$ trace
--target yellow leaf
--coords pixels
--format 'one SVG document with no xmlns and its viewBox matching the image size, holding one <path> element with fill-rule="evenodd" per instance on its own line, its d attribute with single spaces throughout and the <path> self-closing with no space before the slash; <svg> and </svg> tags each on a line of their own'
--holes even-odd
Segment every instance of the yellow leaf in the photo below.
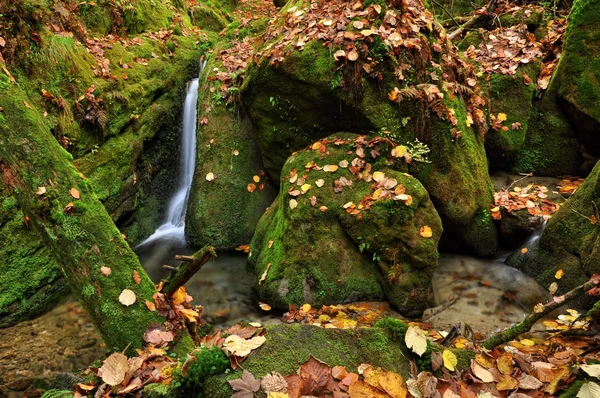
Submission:
<svg viewBox="0 0 600 398">
<path fill-rule="evenodd" d="M 215 178 L 215 177 L 214 173 L 210 172 L 208 174 L 207 172 L 205 179 L 210 182 L 214 180 Z"/>
<path fill-rule="evenodd" d="M 197 319 L 199 315 L 197 311 L 190 309 L 180 309 L 179 311 L 185 316 L 188 321 L 193 322 L 197 322 Z"/>
<path fill-rule="evenodd" d="M 384 173 L 377 171 L 373 173 L 373 180 L 377 182 L 378 182 L 382 181 L 385 177 Z"/>
<path fill-rule="evenodd" d="M 269 392 L 267 396 L 267 398 L 289 398 L 289 396 L 287 393 L 277 392 Z"/>
<path fill-rule="evenodd" d="M 535 345 L 535 342 L 533 340 L 527 339 L 522 339 L 521 338 L 520 343 L 525 346 L 529 346 L 530 347 Z"/>
<path fill-rule="evenodd" d="M 386 392 L 393 398 L 405 398 L 407 394 L 407 389 L 405 385 L 404 381 L 401 375 L 397 373 L 389 371 L 384 371 L 379 374 L 378 382 L 380 387 Z"/>
<path fill-rule="evenodd" d="M 332 173 L 338 170 L 338 166 L 336 165 L 328 165 L 330 164 L 323 166 L 323 171 L 327 172 L 331 172 Z"/>
<path fill-rule="evenodd" d="M 497 117 L 498 120 L 502 121 L 506 121 L 507 119 L 507 115 L 504 113 L 499 113 Z"/>
<path fill-rule="evenodd" d="M 539 313 L 543 312 L 544 309 L 544 305 L 541 303 L 539 303 L 535 305 L 533 311 L 535 313 Z"/>
<path fill-rule="evenodd" d="M 307 313 L 308 312 L 310 311 L 312 307 L 311 306 L 310 304 L 305 304 L 302 306 L 302 310 Z"/>
<path fill-rule="evenodd" d="M 311 189 L 311 185 L 307 183 L 306 183 L 301 186 L 301 190 L 302 192 L 306 192 Z"/>
<path fill-rule="evenodd" d="M 268 304 L 261 302 L 259 302 L 259 307 L 264 311 L 269 311 L 271 310 L 271 306 Z"/>
<path fill-rule="evenodd" d="M 432 230 L 429 226 L 425 225 L 422 227 L 421 227 L 419 232 L 422 237 L 427 238 L 431 238 L 432 236 Z"/>
<path fill-rule="evenodd" d="M 455 355 L 452 351 L 446 349 L 446 350 L 443 351 L 442 355 L 444 367 L 451 371 L 454 371 L 458 361 Z"/>
<path fill-rule="evenodd" d="M 558 269 L 560 270 L 556 271 L 555 275 L 555 279 L 559 279 L 560 280 L 563 276 L 564 275 L 564 271 L 562 269 Z"/>
<path fill-rule="evenodd" d="M 372 199 L 377 200 L 380 196 L 382 192 L 382 190 L 383 189 L 379 188 L 375 191 L 374 191 L 372 195 L 371 194 Z"/>
<path fill-rule="evenodd" d="M 391 153 L 393 157 L 399 158 L 404 156 L 407 152 L 407 148 L 405 146 L 401 145 L 400 146 L 396 146 L 392 151 Z"/>
<path fill-rule="evenodd" d="M 185 302 L 186 294 L 185 287 L 181 286 L 173 293 L 171 297 L 173 302 L 173 304 L 177 305 L 181 304 Z"/>
<path fill-rule="evenodd" d="M 258 175 L 254 175 L 253 177 L 253 181 L 256 183 L 258 183 L 260 181 L 260 177 Z"/>
</svg>

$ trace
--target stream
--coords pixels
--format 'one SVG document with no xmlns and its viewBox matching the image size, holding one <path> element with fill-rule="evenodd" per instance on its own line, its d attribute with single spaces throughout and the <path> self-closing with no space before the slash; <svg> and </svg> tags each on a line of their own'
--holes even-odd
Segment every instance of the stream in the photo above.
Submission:
<svg viewBox="0 0 600 398">
<path fill-rule="evenodd" d="M 425 311 L 422 321 L 431 323 L 438 331 L 449 331 L 457 322 L 464 322 L 486 336 L 520 321 L 535 304 L 547 301 L 548 295 L 534 280 L 503 264 L 506 254 L 494 259 L 480 259 L 460 254 L 441 254 L 439 265 L 433 277 L 433 301 L 436 306 Z M 0 347 L 0 397 L 18 397 L 26 390 L 33 391 L 31 386 L 36 378 L 51 379 L 59 373 L 84 367 L 95 358 L 100 358 L 104 352 L 100 337 L 80 304 L 71 299 L 38 318 L 2 330 L 3 340 Z M 252 292 L 253 276 L 246 269 L 246 254 L 235 252 L 220 252 L 216 258 L 208 262 L 185 286 L 195 303 L 203 304 L 205 320 L 218 327 L 232 325 L 242 320 L 259 321 L 264 325 L 281 322 L 281 313 L 277 314 L 261 311 Z M 179 265 L 173 259 L 176 254 L 190 255 L 196 250 L 186 244 L 184 233 L 185 214 L 195 166 L 196 153 L 196 112 L 199 78 L 188 83 L 183 113 L 181 165 L 179 175 L 179 187 L 170 200 L 163 224 L 150 236 L 137 246 L 135 250 L 149 275 L 156 282 L 170 274 L 162 265 Z M 498 191 L 521 177 L 502 174 L 491 177 Z M 521 184 L 533 182 L 551 187 L 559 180 L 550 178 L 532 178 Z M 540 235 L 541 229 L 531 236 L 521 247 L 530 247 Z M 3 396 L 3 389 L 10 392 Z"/>
</svg>

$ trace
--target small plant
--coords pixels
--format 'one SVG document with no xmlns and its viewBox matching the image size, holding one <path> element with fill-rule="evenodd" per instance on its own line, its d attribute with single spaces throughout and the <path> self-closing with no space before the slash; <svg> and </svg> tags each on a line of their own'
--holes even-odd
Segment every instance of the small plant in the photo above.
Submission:
<svg viewBox="0 0 600 398">
<path fill-rule="evenodd" d="M 278 104 L 278 102 L 276 98 L 274 97 L 269 97 L 269 101 L 272 107 L 276 107 Z"/>
<path fill-rule="evenodd" d="M 431 152 L 428 146 L 417 139 L 414 140 L 416 141 L 407 143 L 407 151 L 410 155 L 412 161 L 424 163 L 432 163 L 428 160 L 427 155 Z"/>
<path fill-rule="evenodd" d="M 198 384 L 208 376 L 224 373 L 228 369 L 230 362 L 222 350 L 217 347 L 206 348 L 202 347 L 191 352 L 187 358 L 181 369 L 179 377 L 181 384 L 187 387 L 191 387 Z"/>
</svg>

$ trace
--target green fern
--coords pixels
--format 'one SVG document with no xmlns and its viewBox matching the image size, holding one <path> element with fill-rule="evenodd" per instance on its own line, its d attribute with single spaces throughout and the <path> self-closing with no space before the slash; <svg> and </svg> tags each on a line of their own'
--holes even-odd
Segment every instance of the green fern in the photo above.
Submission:
<svg viewBox="0 0 600 398">
<path fill-rule="evenodd" d="M 73 391 L 56 389 L 50 389 L 52 390 L 47 390 L 42 396 L 41 398 L 62 398 L 73 397 L 74 395 Z"/>
</svg>

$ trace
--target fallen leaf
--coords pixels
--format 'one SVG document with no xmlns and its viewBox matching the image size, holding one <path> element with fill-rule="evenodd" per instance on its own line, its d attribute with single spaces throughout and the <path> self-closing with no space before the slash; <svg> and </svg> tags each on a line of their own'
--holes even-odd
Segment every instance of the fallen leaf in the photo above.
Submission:
<svg viewBox="0 0 600 398">
<path fill-rule="evenodd" d="M 289 206 L 291 210 L 295 209 L 298 205 L 298 203 L 295 199 L 291 199 L 289 202 Z"/>
<path fill-rule="evenodd" d="M 40 186 L 36 192 L 36 194 L 40 196 L 46 193 L 46 187 L 42 186 Z"/>
<path fill-rule="evenodd" d="M 472 360 L 471 363 L 471 369 L 474 375 L 478 378 L 485 383 L 494 382 L 495 380 L 493 376 L 489 371 L 485 369 L 474 360 Z"/>
<path fill-rule="evenodd" d="M 245 357 L 250 354 L 251 351 L 261 346 L 267 339 L 263 336 L 256 336 L 250 339 L 244 339 L 237 335 L 229 335 L 225 340 L 222 347 L 228 350 L 230 354 L 240 357 Z"/>
<path fill-rule="evenodd" d="M 576 397 L 579 398 L 596 398 L 600 397 L 600 385 L 590 381 L 588 381 L 582 385 Z"/>
<path fill-rule="evenodd" d="M 101 270 L 102 275 L 106 276 L 106 277 L 110 275 L 112 271 L 111 268 L 104 266 L 102 266 L 100 270 Z"/>
<path fill-rule="evenodd" d="M 243 370 L 242 378 L 227 381 L 235 392 L 231 397 L 238 398 L 254 398 L 254 393 L 259 391 L 261 384 L 260 378 L 257 380 L 249 371 Z"/>
<path fill-rule="evenodd" d="M 377 182 L 381 182 L 385 178 L 385 174 L 381 172 L 377 171 L 373 173 L 373 180 Z"/>
<path fill-rule="evenodd" d="M 347 56 L 348 60 L 352 61 L 356 61 L 357 60 L 359 56 L 356 50 L 352 49 L 348 54 Z"/>
<path fill-rule="evenodd" d="M 120 353 L 113 353 L 107 358 L 103 361 L 103 365 L 98 370 L 98 374 L 102 379 L 106 383 L 112 386 L 118 385 L 122 383 L 129 368 L 128 360 L 126 356 Z"/>
<path fill-rule="evenodd" d="M 564 275 L 564 271 L 561 269 L 560 269 L 556 271 L 555 275 L 555 279 L 556 279 L 560 280 L 563 276 Z"/>
<path fill-rule="evenodd" d="M 581 365 L 581 369 L 589 375 L 596 378 L 600 378 L 600 364 L 594 364 L 590 365 L 584 364 L 585 365 Z"/>
<path fill-rule="evenodd" d="M 425 225 L 426 226 L 421 227 L 419 232 L 422 237 L 425 238 L 431 238 L 432 236 L 432 230 L 429 226 Z"/>
<path fill-rule="evenodd" d="M 205 179 L 206 177 L 206 180 L 210 182 L 212 181 L 216 178 L 214 174 L 215 173 L 210 172 L 208 174 L 207 172 Z"/>
<path fill-rule="evenodd" d="M 129 306 L 135 303 L 136 299 L 136 295 L 135 294 L 132 290 L 128 289 L 124 289 L 121 293 L 119 297 L 119 302 L 125 306 Z"/>
<path fill-rule="evenodd" d="M 171 298 L 173 302 L 173 304 L 178 305 L 182 304 L 185 302 L 187 294 L 185 288 L 186 287 L 180 286 L 171 296 Z"/>
<path fill-rule="evenodd" d="M 247 191 L 251 193 L 255 191 L 256 189 L 256 185 L 253 183 L 249 183 L 247 186 Z"/>
<path fill-rule="evenodd" d="M 80 193 L 77 189 L 73 188 L 71 188 L 69 192 L 70 192 L 71 196 L 76 199 L 80 199 Z"/>
<path fill-rule="evenodd" d="M 271 310 L 271 306 L 268 304 L 261 302 L 259 302 L 259 307 L 264 311 L 269 311 Z"/>
<path fill-rule="evenodd" d="M 264 392 L 268 393 L 270 397 L 277 397 L 274 393 L 277 394 L 284 394 L 277 396 L 279 397 L 283 397 L 288 395 L 283 393 L 287 392 L 287 383 L 284 377 L 280 373 L 276 372 L 273 372 L 264 376 L 261 381 L 261 387 Z"/>
<path fill-rule="evenodd" d="M 156 307 L 154 303 L 147 300 L 145 302 L 146 307 L 151 311 L 153 312 L 156 311 Z"/>
<path fill-rule="evenodd" d="M 253 177 L 253 181 L 256 183 L 258 183 L 260 181 L 260 177 L 258 175 L 254 175 Z"/>
<path fill-rule="evenodd" d="M 421 356 L 426 351 L 427 347 L 427 339 L 422 331 L 419 327 L 415 326 L 409 326 L 405 335 L 405 342 L 408 348 L 409 348 L 418 355 Z"/>
<path fill-rule="evenodd" d="M 443 351 L 442 355 L 444 366 L 444 367 L 451 371 L 454 371 L 456 366 L 458 362 L 457 358 L 453 352 L 447 349 Z"/>
<path fill-rule="evenodd" d="M 140 284 L 141 282 L 141 278 L 137 270 L 133 270 L 133 278 L 136 284 Z"/>
</svg>

